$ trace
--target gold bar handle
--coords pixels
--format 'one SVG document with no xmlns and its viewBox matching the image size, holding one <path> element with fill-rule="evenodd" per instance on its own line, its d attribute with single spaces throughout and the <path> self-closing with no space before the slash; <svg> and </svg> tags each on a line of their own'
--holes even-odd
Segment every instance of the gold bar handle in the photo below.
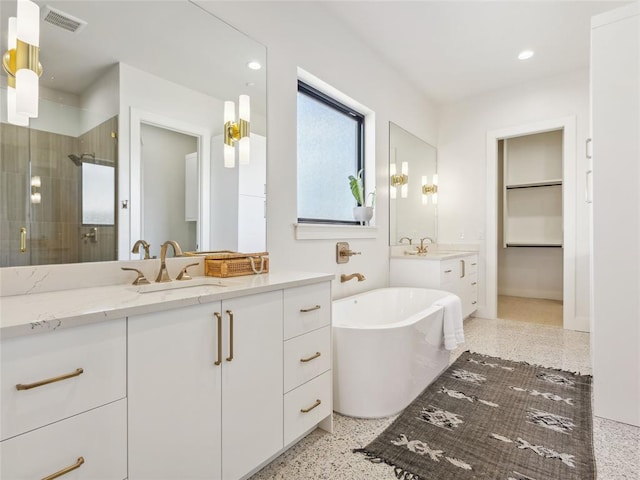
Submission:
<svg viewBox="0 0 640 480">
<path fill-rule="evenodd" d="M 25 227 L 21 227 L 20 230 L 20 252 L 22 253 L 26 252 L 27 244 L 27 231 Z"/>
<path fill-rule="evenodd" d="M 453 271 L 450 269 L 446 270 L 445 269 L 444 273 L 450 273 Z"/>
<path fill-rule="evenodd" d="M 48 476 L 43 478 L 42 480 L 53 480 L 62 476 L 72 471 L 77 469 L 85 463 L 84 457 L 79 457 L 76 462 L 76 463 L 63 469 Z"/>
<path fill-rule="evenodd" d="M 225 359 L 230 363 L 233 359 L 233 349 L 234 337 L 233 333 L 234 323 L 234 315 L 232 311 L 231 310 L 227 310 L 226 312 L 229 316 L 230 332 L 229 354 L 229 355 L 230 356 Z"/>
<path fill-rule="evenodd" d="M 45 385 L 52 383 L 79 376 L 83 373 L 83 368 L 78 368 L 73 372 L 55 377 L 43 380 L 29 384 L 17 384 L 16 387 L 17 390 L 27 390 Z"/>
<path fill-rule="evenodd" d="M 215 366 L 221 365 L 222 361 L 222 315 L 218 312 L 214 312 L 214 316 L 216 317 L 217 321 L 217 359 L 214 363 Z"/>
<path fill-rule="evenodd" d="M 301 358 L 300 361 L 301 362 L 305 363 L 310 361 L 321 356 L 321 352 L 316 352 L 315 354 L 307 358 Z"/>
<path fill-rule="evenodd" d="M 300 409 L 301 413 L 307 413 L 309 412 L 320 405 L 321 404 L 321 400 L 319 399 L 317 399 L 314 404 L 310 407 L 306 409 Z"/>
<path fill-rule="evenodd" d="M 460 278 L 464 278 L 466 274 L 466 265 L 465 260 L 461 260 L 460 259 L 462 272 Z"/>
<path fill-rule="evenodd" d="M 316 305 L 313 307 L 300 309 L 301 314 L 302 313 L 305 313 L 317 310 L 321 308 L 321 306 L 320 305 Z"/>
</svg>

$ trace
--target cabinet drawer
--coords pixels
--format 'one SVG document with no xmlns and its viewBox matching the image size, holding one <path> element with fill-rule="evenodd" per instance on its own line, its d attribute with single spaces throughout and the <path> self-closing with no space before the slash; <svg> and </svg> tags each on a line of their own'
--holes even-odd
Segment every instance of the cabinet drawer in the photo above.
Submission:
<svg viewBox="0 0 640 480">
<path fill-rule="evenodd" d="M 62 477 L 77 480 L 98 480 L 102 479 L 119 480 L 127 478 L 126 425 L 126 400 L 123 399 L 113 403 L 1 442 L 0 449 L 1 478 L 15 480 L 43 478 L 78 463 L 81 456 L 84 461 L 76 470 Z"/>
<path fill-rule="evenodd" d="M 318 423 L 332 412 L 332 408 L 331 371 L 328 371 L 285 395 L 284 400 L 284 444 L 287 445 Z M 305 413 L 301 410 L 307 410 Z"/>
<path fill-rule="evenodd" d="M 478 269 L 478 259 L 477 255 L 471 255 L 473 256 L 466 257 L 462 259 L 465 263 L 465 276 L 469 276 L 477 273 Z"/>
<path fill-rule="evenodd" d="M 7 339 L 1 342 L 0 390 L 1 418 L 0 436 L 3 440 L 124 397 L 126 393 L 126 331 L 125 318 L 90 325 Z M 39 382 L 60 378 L 60 380 L 31 388 L 18 390 L 17 385 L 30 387 Z"/>
<path fill-rule="evenodd" d="M 460 267 L 460 261 L 457 259 L 453 259 L 449 260 L 445 260 L 440 262 L 440 285 L 444 286 L 456 281 L 459 277 Z"/>
<path fill-rule="evenodd" d="M 331 368 L 331 354 L 330 350 L 331 340 L 330 326 L 327 326 L 309 333 L 290 339 L 284 343 L 284 391 L 285 393 L 308 381 Z"/>
<path fill-rule="evenodd" d="M 323 283 L 286 289 L 284 291 L 284 340 L 288 339 L 322 327 L 330 324 L 331 314 L 331 308 L 330 285 L 328 281 Z"/>
</svg>

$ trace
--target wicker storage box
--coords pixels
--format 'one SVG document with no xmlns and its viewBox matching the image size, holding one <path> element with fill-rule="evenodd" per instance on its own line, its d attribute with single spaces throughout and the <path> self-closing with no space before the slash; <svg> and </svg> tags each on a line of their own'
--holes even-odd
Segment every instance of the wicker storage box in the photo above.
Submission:
<svg viewBox="0 0 640 480">
<path fill-rule="evenodd" d="M 268 252 L 252 253 L 228 252 L 202 252 L 197 256 L 205 255 L 205 275 L 208 276 L 225 278 L 230 277 L 246 275 L 251 275 L 269 272 L 269 265 Z"/>
</svg>

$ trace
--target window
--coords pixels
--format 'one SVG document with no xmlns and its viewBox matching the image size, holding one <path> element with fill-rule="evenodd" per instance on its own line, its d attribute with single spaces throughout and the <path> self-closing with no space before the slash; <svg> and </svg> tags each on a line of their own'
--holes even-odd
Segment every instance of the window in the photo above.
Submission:
<svg viewBox="0 0 640 480">
<path fill-rule="evenodd" d="M 297 175 L 298 223 L 314 223 L 357 224 L 353 217 L 353 208 L 356 204 L 349 187 L 348 176 L 357 174 L 362 168 L 364 177 L 364 116 L 321 92 L 299 81 L 298 86 L 297 113 Z"/>
</svg>

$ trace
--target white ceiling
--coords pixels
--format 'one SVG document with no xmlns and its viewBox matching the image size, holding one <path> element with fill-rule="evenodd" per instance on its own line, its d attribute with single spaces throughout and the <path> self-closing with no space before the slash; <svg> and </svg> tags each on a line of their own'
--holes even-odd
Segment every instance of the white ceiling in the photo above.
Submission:
<svg viewBox="0 0 640 480">
<path fill-rule="evenodd" d="M 406 1 L 331 1 L 322 3 L 332 14 L 354 31 L 377 53 L 435 102 L 446 103 L 484 92 L 587 67 L 589 62 L 590 20 L 592 15 L 615 8 L 628 2 L 600 1 L 480 1 Z M 524 49 L 535 50 L 534 57 L 526 61 L 517 60 L 517 54 Z"/>
</svg>

